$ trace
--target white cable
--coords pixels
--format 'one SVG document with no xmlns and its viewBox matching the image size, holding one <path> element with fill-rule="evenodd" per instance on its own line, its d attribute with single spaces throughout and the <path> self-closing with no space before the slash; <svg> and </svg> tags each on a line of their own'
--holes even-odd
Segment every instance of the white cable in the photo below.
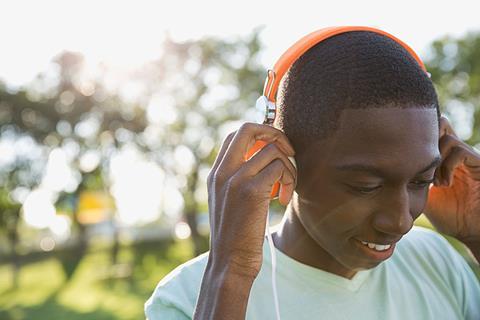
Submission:
<svg viewBox="0 0 480 320">
<path fill-rule="evenodd" d="M 269 226 L 269 217 L 267 217 L 266 230 L 267 228 L 267 237 L 270 250 L 272 265 L 272 285 L 274 301 L 275 305 L 276 317 L 277 320 L 280 320 L 280 314 L 278 298 L 276 282 L 276 256 L 275 249 Z"/>
<path fill-rule="evenodd" d="M 272 264 L 272 287 L 276 314 L 276 318 L 277 320 L 281 320 L 280 315 L 278 296 L 276 281 L 276 253 L 275 248 L 271 234 L 269 226 L 269 215 L 268 213 L 266 224 L 266 231 L 270 252 Z M 290 157 L 288 157 L 295 169 L 297 169 L 297 167 L 296 162 L 294 157 L 288 156 Z"/>
</svg>

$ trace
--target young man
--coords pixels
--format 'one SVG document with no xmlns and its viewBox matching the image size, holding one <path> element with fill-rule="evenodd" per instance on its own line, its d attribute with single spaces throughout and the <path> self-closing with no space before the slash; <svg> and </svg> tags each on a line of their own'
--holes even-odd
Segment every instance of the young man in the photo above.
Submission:
<svg viewBox="0 0 480 320">
<path fill-rule="evenodd" d="M 209 176 L 208 182 L 211 231 L 211 250 L 177 268 L 161 281 L 145 306 L 148 319 L 275 319 L 275 310 L 271 279 L 272 263 L 264 235 L 271 188 L 278 179 L 283 186 L 278 200 L 287 206 L 282 222 L 273 234 L 277 261 L 277 282 L 281 319 L 480 319 L 480 285 L 467 264 L 442 237 L 433 232 L 412 226 L 415 219 L 424 211 L 439 230 L 464 242 L 476 257 L 480 259 L 480 155 L 458 138 L 446 120 L 440 117 L 437 98 L 432 82 L 407 50 L 396 42 L 380 34 L 362 31 L 344 33 L 322 41 L 307 51 L 292 65 L 281 84 L 278 101 L 280 110 L 274 126 L 247 123 L 226 138 Z M 257 139 L 269 144 L 246 162 L 244 156 Z M 298 171 L 289 160 L 288 156 L 295 156 Z"/>
</svg>

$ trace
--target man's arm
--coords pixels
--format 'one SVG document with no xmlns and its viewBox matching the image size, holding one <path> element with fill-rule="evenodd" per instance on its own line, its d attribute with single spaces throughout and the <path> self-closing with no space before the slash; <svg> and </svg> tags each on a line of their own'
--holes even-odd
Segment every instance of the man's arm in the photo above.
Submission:
<svg viewBox="0 0 480 320">
<path fill-rule="evenodd" d="M 204 320 L 223 319 L 236 320 L 245 319 L 249 295 L 254 280 L 258 275 L 262 266 L 264 236 L 269 204 L 273 185 L 278 181 L 283 185 L 279 197 L 279 202 L 284 205 L 288 204 L 294 191 L 296 180 L 296 169 L 287 157 L 295 154 L 292 146 L 283 132 L 270 126 L 250 123 L 246 123 L 237 131 L 232 133 L 226 138 L 210 172 L 207 181 L 210 227 L 210 250 L 208 263 L 203 277 L 199 295 L 194 314 L 194 320 Z M 250 157 L 245 154 L 255 145 L 262 148 Z"/>
<path fill-rule="evenodd" d="M 236 273 L 226 268 L 217 268 L 213 266 L 215 264 L 208 262 L 202 281 L 199 296 L 194 314 L 193 319 L 236 319 L 243 318 L 246 314 L 246 312 L 250 291 L 253 284 L 254 278 Z"/>
</svg>

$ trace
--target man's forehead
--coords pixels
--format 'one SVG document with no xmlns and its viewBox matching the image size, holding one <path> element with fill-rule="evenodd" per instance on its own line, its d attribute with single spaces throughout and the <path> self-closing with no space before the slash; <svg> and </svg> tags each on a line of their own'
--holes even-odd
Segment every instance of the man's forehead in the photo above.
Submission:
<svg viewBox="0 0 480 320">
<path fill-rule="evenodd" d="M 352 162 L 356 160 L 360 163 L 379 164 L 383 162 L 390 163 L 397 161 L 407 161 L 414 162 L 418 160 L 419 166 L 433 160 L 438 155 L 438 126 L 436 113 L 435 109 L 422 109 L 416 108 L 410 109 L 390 108 L 388 109 L 346 109 L 340 118 L 337 130 L 327 138 L 312 145 L 301 157 L 305 163 L 315 164 L 323 163 L 333 165 L 342 162 Z"/>
<path fill-rule="evenodd" d="M 342 137 L 342 135 L 347 135 L 349 139 L 359 136 L 364 138 L 373 135 L 369 138 L 380 139 L 383 137 L 390 139 L 395 139 L 404 136 L 409 138 L 415 135 L 422 137 L 431 134 L 438 134 L 438 121 L 436 109 L 430 108 L 411 108 L 389 107 L 387 108 L 343 109 L 338 119 L 337 130 L 332 136 Z"/>
</svg>

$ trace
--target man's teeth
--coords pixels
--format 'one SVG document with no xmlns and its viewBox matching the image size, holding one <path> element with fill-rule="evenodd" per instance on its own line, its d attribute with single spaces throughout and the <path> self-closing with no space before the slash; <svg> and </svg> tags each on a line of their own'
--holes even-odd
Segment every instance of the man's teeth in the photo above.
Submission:
<svg viewBox="0 0 480 320">
<path fill-rule="evenodd" d="M 390 248 L 391 246 L 390 244 L 386 245 L 382 245 L 368 242 L 362 241 L 361 240 L 362 244 L 363 244 L 367 246 L 371 249 L 373 249 L 377 251 L 384 251 Z"/>
</svg>

